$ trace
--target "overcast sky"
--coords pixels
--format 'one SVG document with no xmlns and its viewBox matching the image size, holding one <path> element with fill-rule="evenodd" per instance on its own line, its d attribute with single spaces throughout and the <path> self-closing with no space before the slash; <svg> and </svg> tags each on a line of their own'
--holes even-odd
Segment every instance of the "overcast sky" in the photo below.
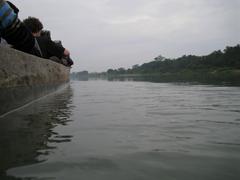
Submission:
<svg viewBox="0 0 240 180">
<path fill-rule="evenodd" d="M 87 70 L 91 72 L 98 71 L 96 72 L 105 71 L 110 68 L 117 68 L 121 67 L 128 68 L 133 65 L 148 62 L 160 54 L 165 57 L 174 58 L 187 54 L 201 55 L 205 55 L 215 50 L 222 49 L 226 46 L 233 46 L 240 43 L 240 0 L 11 0 L 20 10 L 20 20 L 32 15 L 38 17 L 43 23 L 45 29 L 51 30 L 53 40 L 62 40 L 64 46 L 70 50 L 72 58 L 75 64 L 72 70 L 77 71 Z"/>
</svg>

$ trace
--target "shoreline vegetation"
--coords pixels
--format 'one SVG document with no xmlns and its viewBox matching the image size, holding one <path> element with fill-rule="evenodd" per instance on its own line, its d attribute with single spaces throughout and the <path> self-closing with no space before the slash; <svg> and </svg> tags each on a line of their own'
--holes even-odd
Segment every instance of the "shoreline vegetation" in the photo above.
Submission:
<svg viewBox="0 0 240 180">
<path fill-rule="evenodd" d="M 152 61 L 141 65 L 135 65 L 128 69 L 121 68 L 115 69 L 109 69 L 105 72 L 97 73 L 88 73 L 88 71 L 74 72 L 71 74 L 71 78 L 77 80 L 97 79 L 120 80 L 137 80 L 142 81 L 165 82 L 189 82 L 218 83 L 225 83 L 236 84 L 240 85 L 240 45 L 237 45 L 233 47 L 226 47 L 222 52 L 221 50 L 215 51 L 205 56 L 185 55 L 176 59 L 172 59 L 166 58 L 161 55 L 157 57 Z"/>
</svg>

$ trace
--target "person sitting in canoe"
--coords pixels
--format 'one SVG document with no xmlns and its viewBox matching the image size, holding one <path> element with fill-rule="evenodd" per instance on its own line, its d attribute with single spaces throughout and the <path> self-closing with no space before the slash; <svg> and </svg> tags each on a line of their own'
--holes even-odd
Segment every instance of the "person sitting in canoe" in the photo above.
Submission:
<svg viewBox="0 0 240 180">
<path fill-rule="evenodd" d="M 67 66 L 71 66 L 73 63 L 71 59 L 70 58 L 70 52 L 60 44 L 58 44 L 51 39 L 50 32 L 48 31 L 43 31 L 43 25 L 41 21 L 37 18 L 33 17 L 27 17 L 29 18 L 23 20 L 23 22 L 27 28 L 31 31 L 32 35 L 36 38 L 38 47 L 40 54 L 39 56 L 47 59 L 51 59 L 52 60 L 63 64 Z"/>
<path fill-rule="evenodd" d="M 19 19 L 18 16 L 18 12 L 19 12 L 18 8 L 11 3 L 4 0 L 0 0 L 0 36 L 4 39 L 5 39 L 7 43 L 13 46 L 14 48 L 28 53 L 35 54 L 35 42 L 34 38 L 31 33 L 26 27 Z"/>
</svg>

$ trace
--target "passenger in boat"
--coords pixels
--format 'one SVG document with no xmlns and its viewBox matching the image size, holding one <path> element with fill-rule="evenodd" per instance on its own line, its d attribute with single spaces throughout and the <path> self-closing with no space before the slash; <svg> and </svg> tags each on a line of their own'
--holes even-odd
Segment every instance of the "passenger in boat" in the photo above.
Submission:
<svg viewBox="0 0 240 180">
<path fill-rule="evenodd" d="M 70 59 L 70 55 L 65 55 L 61 58 L 60 58 L 56 56 L 52 56 L 48 59 L 50 59 L 57 62 L 61 63 L 67 66 L 72 66 L 73 64 L 73 62 L 71 58 Z M 52 41 L 51 38 L 51 32 L 47 30 L 42 30 L 41 33 L 41 37 L 44 37 Z M 62 48 L 66 49 L 63 46 L 61 41 L 60 40 L 56 40 L 52 42 L 56 43 L 55 44 L 61 48 Z"/>
<path fill-rule="evenodd" d="M 11 45 L 16 49 L 26 52 L 35 54 L 35 42 L 34 38 L 31 33 L 26 27 L 19 19 L 18 16 L 18 12 L 19 12 L 18 8 L 11 3 L 4 0 L 0 0 L 0 37 L 2 37 L 7 43 Z"/>
<path fill-rule="evenodd" d="M 32 34 L 36 39 L 37 40 L 38 48 L 40 52 L 40 57 L 47 58 L 45 59 L 50 59 L 59 63 L 61 63 L 67 66 L 71 66 L 73 63 L 70 58 L 70 53 L 67 49 L 53 41 L 52 40 L 50 35 L 50 31 L 43 31 L 43 25 L 41 21 L 37 18 L 33 17 L 27 17 L 29 18 L 23 20 L 23 23 L 28 27 Z"/>
</svg>

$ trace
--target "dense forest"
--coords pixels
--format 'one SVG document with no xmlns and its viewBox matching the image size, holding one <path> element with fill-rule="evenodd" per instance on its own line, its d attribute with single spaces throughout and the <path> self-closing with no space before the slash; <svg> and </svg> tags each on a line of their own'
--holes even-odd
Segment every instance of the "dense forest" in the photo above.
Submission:
<svg viewBox="0 0 240 180">
<path fill-rule="evenodd" d="M 145 63 L 139 66 L 140 65 L 135 65 L 130 69 L 125 70 L 124 68 L 114 69 L 116 70 L 110 69 L 106 72 L 111 75 L 118 74 L 150 74 L 157 73 L 176 72 L 186 70 L 199 70 L 203 69 L 226 68 L 235 68 L 240 69 L 240 45 L 238 45 L 234 47 L 226 47 L 226 48 L 223 52 L 219 50 L 215 51 L 208 55 L 204 56 L 185 55 L 179 58 L 175 59 L 170 59 L 164 58 L 161 56 L 155 58 L 155 60 L 148 63 Z"/>
<path fill-rule="evenodd" d="M 171 59 L 162 57 L 161 55 L 157 57 L 152 61 L 141 65 L 135 65 L 131 68 L 127 69 L 122 68 L 114 69 L 109 69 L 105 72 L 99 73 L 89 73 L 87 77 L 106 77 L 110 78 L 123 77 L 144 77 L 157 76 L 158 78 L 166 81 L 171 80 L 184 80 L 207 79 L 215 79 L 233 81 L 240 81 L 240 45 L 237 45 L 233 47 L 226 47 L 223 51 L 219 50 L 215 51 L 210 54 L 205 56 L 185 55 L 176 59 Z M 80 78 L 82 73 L 84 72 L 74 73 L 75 78 L 78 74 Z M 84 74 L 86 75 L 86 71 Z"/>
</svg>

